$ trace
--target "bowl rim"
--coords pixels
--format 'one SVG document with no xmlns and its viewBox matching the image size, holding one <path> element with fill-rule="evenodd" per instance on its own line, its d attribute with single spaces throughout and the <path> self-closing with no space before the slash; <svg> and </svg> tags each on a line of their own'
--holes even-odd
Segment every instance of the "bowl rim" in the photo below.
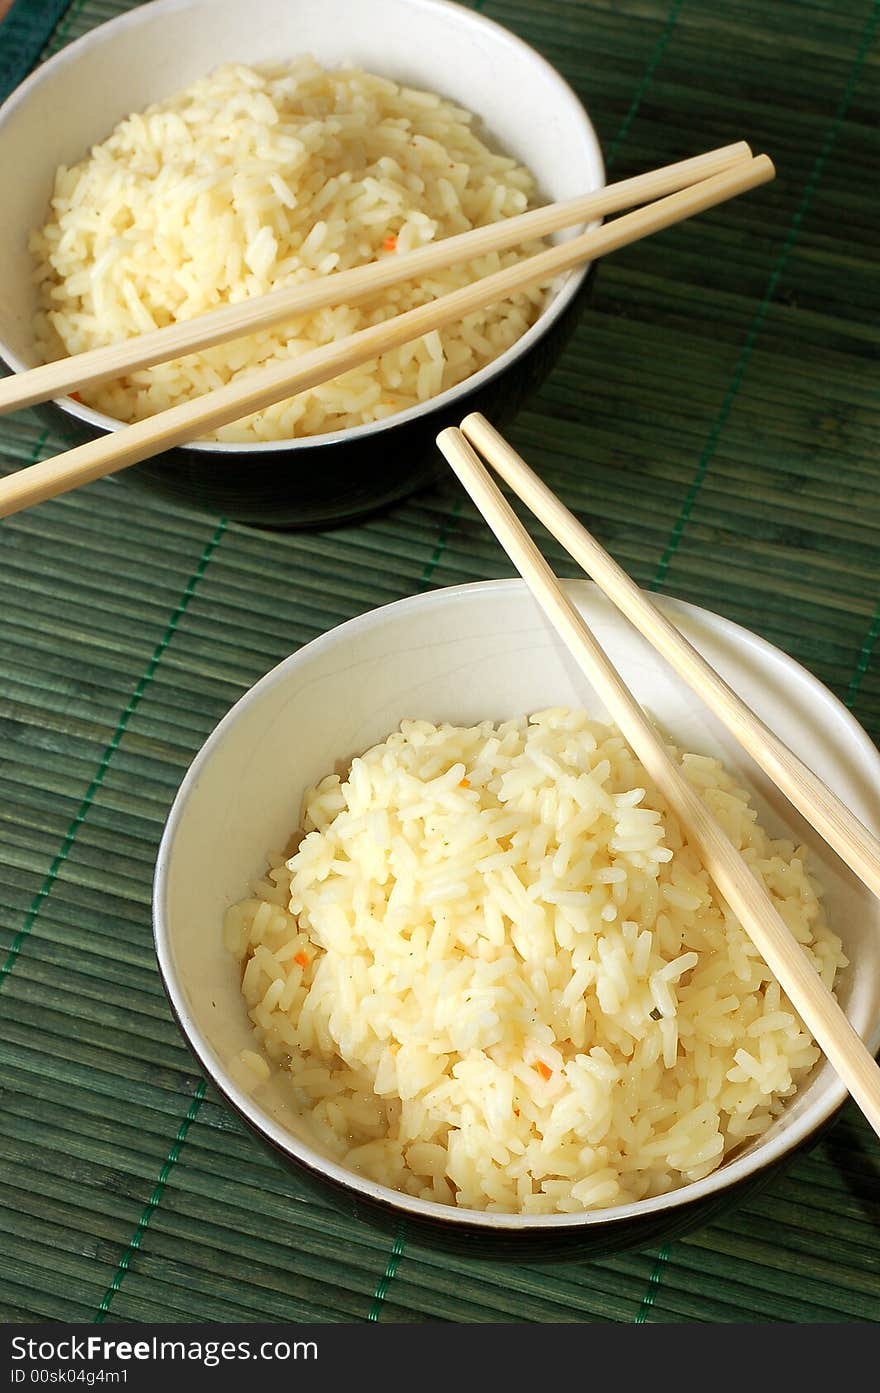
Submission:
<svg viewBox="0 0 880 1393">
<path fill-rule="evenodd" d="M 440 394 L 388 418 L 318 435 L 252 442 L 193 440 L 179 448 L 213 454 L 267 454 L 353 443 L 416 420 L 444 408 L 496 378 L 524 355 L 548 332 L 572 302 L 595 263 L 588 262 L 555 279 L 535 322 L 504 352 L 470 376 Z M 596 191 L 605 186 L 606 170 L 598 135 L 587 111 L 571 85 L 539 51 L 498 22 L 453 0 L 406 0 L 412 8 L 430 11 L 455 11 L 459 24 L 494 34 L 494 39 L 522 52 L 539 72 L 543 72 L 557 91 L 561 110 L 567 110 L 581 129 L 585 157 L 594 174 Z M 150 0 L 96 26 L 60 50 L 23 80 L 0 106 L 0 135 L 5 120 L 61 68 L 74 63 L 89 49 L 100 45 L 109 34 L 160 19 L 163 11 L 188 9 L 193 0 Z M 128 424 L 65 396 L 53 399 L 54 404 L 71 416 L 96 429 L 112 434 Z M 0 356 L 16 374 L 28 368 L 0 334 Z M 570 229 L 572 235 L 584 228 Z"/>
<path fill-rule="evenodd" d="M 449 602 L 490 591 L 529 594 L 524 582 L 516 577 L 439 588 L 371 609 L 323 633 L 280 661 L 244 693 L 214 727 L 187 770 L 169 811 L 158 850 L 152 900 L 154 945 L 163 986 L 182 1034 L 212 1084 L 260 1137 L 299 1165 L 355 1195 L 397 1214 L 486 1234 L 593 1228 L 603 1225 L 623 1225 L 718 1196 L 778 1162 L 807 1142 L 839 1109 L 849 1095 L 841 1080 L 833 1081 L 824 1100 L 813 1103 L 802 1116 L 772 1139 L 725 1163 L 704 1178 L 651 1198 L 573 1214 L 532 1214 L 487 1212 L 422 1200 L 359 1175 L 327 1157 L 265 1113 L 230 1077 L 190 1012 L 174 967 L 169 920 L 166 911 L 170 863 L 175 833 L 194 785 L 231 725 L 273 685 L 287 680 L 303 660 L 384 624 L 388 617 L 406 609 L 430 611 Z M 880 751 L 846 706 L 808 669 L 767 640 L 715 611 L 660 593 L 652 598 L 674 620 L 676 614 L 709 621 L 712 631 L 748 650 L 770 657 L 804 678 L 816 698 L 841 720 L 867 768 L 873 766 L 880 781 Z M 563 581 L 564 589 L 602 595 L 593 581 L 582 579 Z M 875 1052 L 880 1044 L 880 1019 L 867 1043 Z"/>
</svg>

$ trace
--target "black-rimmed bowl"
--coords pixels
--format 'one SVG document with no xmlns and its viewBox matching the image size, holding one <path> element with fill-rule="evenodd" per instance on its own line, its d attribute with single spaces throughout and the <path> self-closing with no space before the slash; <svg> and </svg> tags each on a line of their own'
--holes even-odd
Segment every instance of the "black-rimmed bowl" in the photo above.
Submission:
<svg viewBox="0 0 880 1393">
<path fill-rule="evenodd" d="M 597 702 L 520 580 L 443 589 L 375 610 L 324 635 L 275 668 L 241 699 L 213 733 L 188 772 L 170 814 L 158 857 L 154 901 L 155 940 L 162 977 L 180 1027 L 207 1074 L 246 1122 L 315 1185 L 350 1212 L 392 1228 L 402 1224 L 427 1241 L 486 1255 L 532 1257 L 595 1255 L 667 1240 L 705 1221 L 764 1183 L 802 1147 L 814 1140 L 846 1096 L 829 1064 L 816 1068 L 768 1131 L 703 1179 L 653 1199 L 577 1214 L 527 1215 L 484 1213 L 414 1199 L 357 1175 L 322 1153 L 276 1078 L 263 1085 L 235 1062 L 242 1049 L 256 1048 L 240 988 L 240 965 L 222 945 L 224 909 L 246 895 L 249 881 L 263 873 L 268 850 L 286 844 L 297 823 L 302 792 L 345 757 L 382 739 L 406 717 L 471 724 L 487 718 L 499 720 L 555 705 L 583 706 L 599 716 Z M 581 581 L 568 589 L 628 683 L 676 743 L 686 749 L 719 756 L 751 791 L 763 823 L 773 835 L 788 835 L 809 846 L 831 924 L 843 940 L 850 965 L 840 976 L 838 996 L 850 1019 L 875 1048 L 880 1044 L 880 905 L 790 807 L 730 736 L 593 586 Z M 756 636 L 706 611 L 662 598 L 661 607 L 753 708 L 876 833 L 880 828 L 880 753 L 848 711 L 809 673 Z"/>
<path fill-rule="evenodd" d="M 565 81 L 539 54 L 493 21 L 446 0 L 382 0 L 381 6 L 341 0 L 153 0 L 97 28 L 42 65 L 0 108 L 0 339 L 0 355 L 15 372 L 36 364 L 32 325 L 36 304 L 27 234 L 44 223 L 56 167 L 78 161 L 125 116 L 177 91 L 223 62 L 259 63 L 309 52 L 330 66 L 344 61 L 449 96 L 479 115 L 490 140 L 534 171 L 543 199 L 567 198 L 602 186 L 605 177 L 598 141 L 585 109 Z M 549 292 L 538 320 L 510 349 L 464 382 L 431 400 L 381 422 L 320 436 L 248 445 L 198 441 L 136 466 L 122 477 L 156 488 L 169 497 L 243 521 L 273 527 L 326 525 L 365 514 L 410 493 L 436 476 L 441 466 L 434 444 L 438 430 L 479 409 L 502 425 L 545 377 L 572 329 L 584 300 L 590 270 L 581 268 L 568 274 Z M 73 444 L 119 426 L 111 418 L 68 397 L 44 410 Z"/>
</svg>

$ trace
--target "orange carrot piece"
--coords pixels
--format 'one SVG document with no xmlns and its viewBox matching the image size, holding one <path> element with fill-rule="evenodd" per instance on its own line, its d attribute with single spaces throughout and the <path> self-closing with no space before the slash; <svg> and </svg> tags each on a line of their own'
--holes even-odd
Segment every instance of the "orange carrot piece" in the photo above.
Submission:
<svg viewBox="0 0 880 1393">
<path fill-rule="evenodd" d="M 301 951 L 294 955 L 294 961 L 304 969 L 309 965 L 309 959 L 305 952 Z"/>
<path fill-rule="evenodd" d="M 547 1081 L 552 1077 L 553 1070 L 542 1061 L 539 1060 L 534 1066 L 544 1080 Z"/>
</svg>

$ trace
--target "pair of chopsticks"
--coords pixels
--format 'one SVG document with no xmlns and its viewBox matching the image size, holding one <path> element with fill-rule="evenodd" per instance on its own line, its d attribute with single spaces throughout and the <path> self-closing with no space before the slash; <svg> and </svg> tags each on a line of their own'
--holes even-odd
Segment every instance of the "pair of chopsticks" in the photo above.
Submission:
<svg viewBox="0 0 880 1393">
<path fill-rule="evenodd" d="M 737 143 L 624 181 L 576 199 L 543 207 L 406 253 L 243 302 L 109 346 L 47 364 L 0 381 L 0 413 L 60 396 L 278 324 L 328 305 L 361 301 L 401 282 L 639 205 L 646 205 L 435 300 L 288 361 L 262 367 L 208 393 L 24 469 L 0 482 L 0 517 L 4 517 L 187 442 L 329 380 L 406 343 L 531 286 L 545 284 L 579 264 L 603 256 L 723 202 L 773 178 L 775 170 L 767 155 L 753 156 L 747 144 Z"/>
<path fill-rule="evenodd" d="M 667 752 L 660 737 L 556 579 L 553 572 L 478 457 L 477 450 L 611 600 L 705 702 L 787 797 L 874 893 L 880 895 L 880 843 L 820 780 L 759 720 L 482 415 L 474 414 L 437 436 L 440 449 L 645 768 L 687 830 L 710 875 L 876 1133 L 880 1136 L 880 1067 L 782 919 L 768 895 Z"/>
</svg>

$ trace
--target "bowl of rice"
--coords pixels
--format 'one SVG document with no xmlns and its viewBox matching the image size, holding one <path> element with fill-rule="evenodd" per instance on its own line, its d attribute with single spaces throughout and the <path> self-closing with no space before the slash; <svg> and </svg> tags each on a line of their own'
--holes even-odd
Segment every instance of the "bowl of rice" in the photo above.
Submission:
<svg viewBox="0 0 880 1393">
<path fill-rule="evenodd" d="M 0 272 L 0 355 L 14 372 L 199 315 L 214 308 L 400 253 L 550 201 L 601 188 L 605 174 L 596 134 L 576 94 L 538 53 L 486 17 L 444 0 L 386 0 L 380 13 L 356 0 L 155 0 L 98 27 L 42 65 L 0 108 L 0 228 L 5 254 Z M 531 289 L 200 440 L 136 467 L 129 477 L 185 502 L 268 527 L 327 525 L 371 512 L 431 481 L 442 467 L 433 444 L 439 429 L 477 408 L 503 423 L 546 375 L 575 323 L 588 287 L 589 268 L 578 268 L 549 287 Z M 336 305 L 256 334 L 102 384 L 43 408 L 71 444 L 155 413 L 265 366 L 295 357 L 434 298 L 535 252 L 540 243 L 529 243 L 397 287 L 370 302 Z"/>
<path fill-rule="evenodd" d="M 472 1252 L 536 1257 L 595 1254 L 671 1239 L 749 1194 L 818 1134 L 846 1093 L 702 866 L 683 831 L 518 579 L 438 590 L 365 614 L 311 643 L 266 675 L 225 717 L 193 763 L 175 800 L 159 850 L 153 900 L 158 965 L 175 1015 L 202 1068 L 240 1116 L 333 1203 L 388 1227 Z M 880 907 L 719 725 L 589 582 L 572 583 L 568 590 L 700 792 L 859 1031 L 876 1048 L 880 1042 Z M 875 831 L 880 826 L 878 750 L 839 701 L 786 655 L 728 621 L 677 601 L 658 602 L 744 699 Z"/>
</svg>

